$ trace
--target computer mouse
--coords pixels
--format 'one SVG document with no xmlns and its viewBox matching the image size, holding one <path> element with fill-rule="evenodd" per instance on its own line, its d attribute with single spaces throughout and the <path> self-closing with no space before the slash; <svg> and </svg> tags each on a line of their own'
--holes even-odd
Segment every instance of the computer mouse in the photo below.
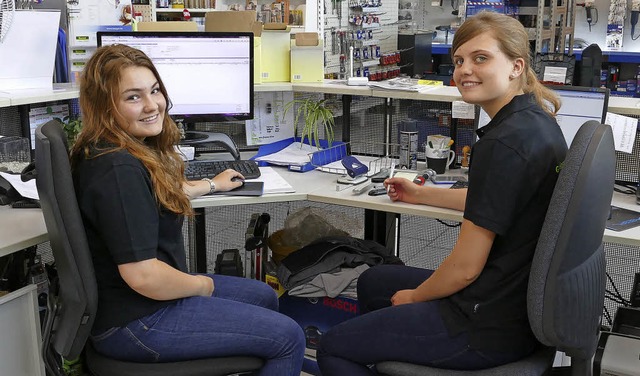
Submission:
<svg viewBox="0 0 640 376">
<path fill-rule="evenodd" d="M 232 180 L 230 181 L 234 182 L 238 182 L 238 181 L 243 183 L 244 185 L 244 179 L 243 179 L 239 177 L 234 177 L 230 179 Z"/>
</svg>

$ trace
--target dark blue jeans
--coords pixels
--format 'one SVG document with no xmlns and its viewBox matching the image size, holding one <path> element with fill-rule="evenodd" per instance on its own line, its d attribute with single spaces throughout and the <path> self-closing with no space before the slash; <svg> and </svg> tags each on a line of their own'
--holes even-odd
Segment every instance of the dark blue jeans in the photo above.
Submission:
<svg viewBox="0 0 640 376">
<path fill-rule="evenodd" d="M 322 336 L 318 352 L 318 363 L 323 376 L 342 376 L 376 375 L 374 364 L 387 360 L 392 360 L 450 369 L 482 369 L 516 360 L 521 355 L 491 354 L 470 349 L 466 333 L 451 337 L 448 333 L 439 311 L 439 300 L 395 306 L 390 306 L 390 298 L 398 290 L 415 288 L 432 275 L 433 271 L 429 270 L 397 265 L 380 265 L 367 270 L 358 279 L 358 301 L 362 315 L 337 325 Z"/>
<path fill-rule="evenodd" d="M 214 279 L 215 290 L 212 297 L 192 297 L 179 300 L 176 304 L 162 309 L 148 316 L 135 320 L 124 327 L 112 328 L 91 338 L 97 351 L 107 356 L 118 359 L 141 362 L 162 362 L 209 357 L 217 357 L 237 355 L 252 355 L 264 358 L 266 362 L 258 375 L 271 376 L 300 376 L 305 346 L 305 338 L 301 327 L 292 319 L 277 312 L 278 300 L 272 288 L 260 281 L 221 275 L 208 275 Z"/>
</svg>

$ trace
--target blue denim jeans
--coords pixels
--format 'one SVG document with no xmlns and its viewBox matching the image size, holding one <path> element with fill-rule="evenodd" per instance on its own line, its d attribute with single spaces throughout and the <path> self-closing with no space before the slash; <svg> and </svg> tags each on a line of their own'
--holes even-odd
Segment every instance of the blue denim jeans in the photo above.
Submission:
<svg viewBox="0 0 640 376">
<path fill-rule="evenodd" d="M 358 302 L 362 315 L 339 324 L 322 336 L 318 352 L 318 363 L 323 376 L 346 375 L 352 376 L 369 375 L 376 375 L 374 364 L 387 360 L 393 360 L 442 368 L 455 369 L 481 369 L 509 362 L 518 359 L 523 354 L 491 354 L 470 349 L 466 333 L 451 337 L 448 333 L 439 311 L 439 300 L 395 306 L 390 306 L 390 298 L 398 290 L 416 288 L 434 272 L 430 270 L 396 265 L 380 265 L 367 270 L 358 279 Z"/>
<path fill-rule="evenodd" d="M 265 359 L 265 364 L 258 375 L 271 376 L 300 375 L 304 353 L 305 339 L 302 329 L 294 320 L 278 312 L 278 302 L 275 292 L 263 282 L 243 278 L 220 275 L 208 275 L 214 279 L 215 290 L 212 297 L 193 297 L 185 298 L 148 316 L 133 321 L 124 327 L 114 327 L 91 337 L 95 349 L 106 356 L 123 360 L 142 362 L 166 362 L 190 359 L 239 355 L 252 355 Z"/>
</svg>

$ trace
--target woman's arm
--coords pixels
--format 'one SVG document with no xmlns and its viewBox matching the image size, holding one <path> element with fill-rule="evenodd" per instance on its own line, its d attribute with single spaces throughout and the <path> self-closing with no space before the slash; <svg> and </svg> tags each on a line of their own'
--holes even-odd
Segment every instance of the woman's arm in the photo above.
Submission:
<svg viewBox="0 0 640 376">
<path fill-rule="evenodd" d="M 389 178 L 384 181 L 384 185 L 388 188 L 388 195 L 392 201 L 401 201 L 416 204 L 422 204 L 464 211 L 466 199 L 467 189 L 452 189 L 440 188 L 426 185 L 421 186 L 410 181 L 404 178 Z"/>
<path fill-rule="evenodd" d="M 236 171 L 231 169 L 227 169 L 211 179 L 215 183 L 216 191 L 225 192 L 240 187 L 243 183 L 244 179 L 243 175 Z M 206 180 L 196 180 L 194 181 L 186 181 L 183 185 L 183 190 L 189 198 L 195 198 L 209 193 L 211 186 Z M 233 178 L 238 178 L 232 182 Z"/>
<path fill-rule="evenodd" d="M 156 300 L 169 300 L 193 296 L 211 296 L 213 292 L 214 288 L 213 280 L 209 277 L 202 275 L 191 275 L 180 271 L 155 258 L 146 260 L 118 265 L 118 269 L 121 276 L 128 285 L 134 290 L 144 296 Z"/>
<path fill-rule="evenodd" d="M 452 251 L 428 279 L 414 290 L 400 290 L 390 299 L 393 305 L 427 301 L 449 296 L 463 289 L 476 280 L 481 273 L 485 265 L 495 238 L 495 233 L 479 226 L 468 220 L 463 220 L 459 237 Z"/>
</svg>

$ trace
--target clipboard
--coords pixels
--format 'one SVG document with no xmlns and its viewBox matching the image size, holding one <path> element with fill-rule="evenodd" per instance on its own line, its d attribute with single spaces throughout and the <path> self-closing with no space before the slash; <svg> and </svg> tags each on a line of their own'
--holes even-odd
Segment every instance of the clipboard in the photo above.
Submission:
<svg viewBox="0 0 640 376">
<path fill-rule="evenodd" d="M 611 206 L 610 216 L 606 223 L 606 228 L 615 231 L 622 231 L 631 228 L 635 227 L 640 226 L 640 212 L 630 210 L 614 206 Z"/>
<path fill-rule="evenodd" d="M 218 195 L 241 196 L 260 196 L 263 194 L 264 186 L 264 182 L 250 181 L 245 181 L 243 185 L 237 188 L 230 191 L 225 191 L 215 192 L 210 195 Z"/>
</svg>

